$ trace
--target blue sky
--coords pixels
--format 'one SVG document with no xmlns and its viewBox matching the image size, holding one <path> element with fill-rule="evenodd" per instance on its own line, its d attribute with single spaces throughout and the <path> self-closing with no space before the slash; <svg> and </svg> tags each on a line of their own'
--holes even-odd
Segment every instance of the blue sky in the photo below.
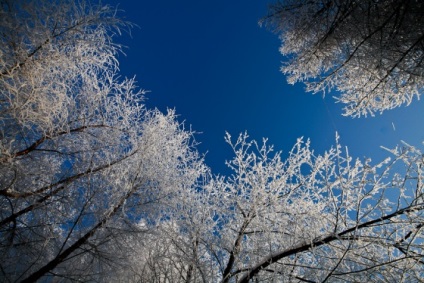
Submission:
<svg viewBox="0 0 424 283">
<path fill-rule="evenodd" d="M 389 111 L 375 117 L 355 119 L 341 116 L 341 104 L 336 104 L 331 94 L 324 97 L 304 92 L 304 85 L 287 85 L 285 77 L 279 70 L 284 57 L 278 51 L 280 42 L 277 35 L 258 25 L 258 20 L 266 14 L 268 1 L 252 0 L 248 1 L 234 0 L 198 1 L 192 0 L 158 0 L 152 1 L 108 0 L 111 4 L 123 10 L 119 15 L 139 26 L 132 30 L 132 38 L 125 34 L 115 40 L 125 45 L 126 56 L 119 56 L 122 76 L 135 76 L 140 86 L 149 91 L 146 103 L 148 107 L 156 107 L 163 111 L 169 108 L 175 108 L 181 121 L 199 133 L 196 137 L 199 151 L 206 154 L 206 161 L 215 173 L 227 173 L 224 161 L 233 158 L 230 149 L 224 142 L 225 130 L 235 137 L 241 132 L 247 131 L 251 138 L 258 140 L 268 136 L 270 144 L 274 144 L 276 149 L 286 152 L 292 147 L 298 137 L 310 138 L 316 152 L 321 153 L 335 143 L 335 131 L 339 132 L 342 144 L 348 146 L 351 156 L 362 158 L 366 156 L 378 161 L 388 154 L 379 146 L 394 147 L 402 140 L 414 145 L 420 145 L 424 138 L 424 103 L 416 100 L 411 106 Z"/>
</svg>

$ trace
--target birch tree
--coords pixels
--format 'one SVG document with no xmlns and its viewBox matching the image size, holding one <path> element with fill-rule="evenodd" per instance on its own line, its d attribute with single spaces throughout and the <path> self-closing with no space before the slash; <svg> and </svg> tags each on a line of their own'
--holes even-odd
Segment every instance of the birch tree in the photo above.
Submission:
<svg viewBox="0 0 424 283">
<path fill-rule="evenodd" d="M 4 1 L 0 2 L 0 196 L 0 282 L 32 282 L 50 277 L 87 281 L 102 280 L 126 266 L 128 257 L 134 249 L 127 242 L 131 235 L 144 235 L 147 229 L 141 229 L 137 224 L 142 219 L 152 227 L 165 216 L 168 204 L 174 195 L 181 191 L 192 189 L 205 168 L 193 145 L 192 133 L 177 122 L 174 110 L 164 114 L 156 110 L 146 109 L 142 103 L 144 94 L 135 84 L 134 79 L 119 79 L 117 55 L 121 48 L 111 40 L 130 25 L 116 18 L 116 10 L 106 5 L 94 5 L 84 1 Z"/>
<path fill-rule="evenodd" d="M 421 96 L 424 84 L 424 68 L 423 64 L 424 52 L 424 3 L 418 0 L 397 0 L 383 1 L 361 0 L 339 0 L 312 1 L 284 0 L 270 6 L 269 15 L 263 19 L 263 23 L 273 28 L 280 36 L 282 43 L 280 50 L 282 54 L 287 56 L 287 61 L 280 70 L 288 76 L 288 83 L 305 82 L 308 90 L 314 93 L 336 90 L 337 95 L 336 100 L 345 104 L 344 115 L 357 117 L 370 115 L 410 103 Z"/>
</svg>

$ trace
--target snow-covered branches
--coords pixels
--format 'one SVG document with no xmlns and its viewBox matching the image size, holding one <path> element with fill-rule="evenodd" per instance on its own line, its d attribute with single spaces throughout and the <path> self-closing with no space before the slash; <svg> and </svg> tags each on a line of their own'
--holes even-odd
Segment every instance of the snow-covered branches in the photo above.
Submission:
<svg viewBox="0 0 424 283">
<path fill-rule="evenodd" d="M 405 104 L 409 104 L 422 93 L 424 85 L 424 44 L 424 5 L 422 1 L 410 0 L 398 0 L 382 1 L 360 0 L 339 1 L 335 0 L 313 1 L 283 0 L 271 6 L 269 15 L 263 20 L 280 34 L 282 42 L 281 53 L 288 56 L 289 60 L 282 68 L 283 73 L 287 74 L 289 83 L 305 82 L 308 90 L 314 92 L 336 90 L 341 93 L 337 100 L 345 105 L 345 115 L 356 117 L 370 115 Z"/>
<path fill-rule="evenodd" d="M 193 145 L 193 134 L 176 121 L 175 112 L 171 110 L 166 114 L 143 107 L 143 92 L 137 88 L 133 79 L 119 79 L 117 56 L 121 46 L 112 43 L 112 37 L 128 24 L 117 19 L 115 10 L 108 6 L 96 6 L 83 1 L 0 1 L 0 72 L 0 247 L 2 258 L 0 265 L 0 281 L 14 281 L 33 282 L 46 276 L 56 276 L 87 281 L 98 280 L 119 266 L 125 266 L 133 246 L 121 245 L 132 234 L 144 232 L 135 224 L 142 219 L 151 226 L 165 216 L 173 196 L 196 185 L 198 178 L 207 170 Z"/>
<path fill-rule="evenodd" d="M 392 156 L 381 163 L 373 165 L 370 160 L 354 160 L 338 143 L 324 154 L 318 155 L 313 152 L 308 141 L 300 138 L 284 160 L 280 152 L 272 153 L 272 147 L 266 144 L 266 140 L 261 144 L 249 140 L 247 134 L 238 137 L 234 143 L 227 134 L 227 140 L 236 155 L 228 164 L 235 173 L 229 178 L 214 177 L 189 198 L 192 210 L 186 209 L 179 220 L 175 222 L 173 237 L 187 237 L 197 244 L 186 240 L 185 261 L 190 262 L 186 257 L 192 258 L 191 262 L 200 262 L 206 259 L 212 264 L 202 266 L 197 269 L 205 274 L 215 274 L 214 279 L 208 278 L 206 282 L 218 279 L 222 282 L 247 282 L 251 280 L 279 282 L 338 282 L 342 280 L 353 282 L 413 282 L 422 280 L 423 256 L 423 220 L 424 205 L 422 195 L 422 155 L 418 149 L 406 145 L 400 149 L 392 151 Z M 199 199 L 205 208 L 198 209 Z M 199 276 L 195 282 L 206 281 Z M 179 242 L 178 247 L 184 250 L 184 245 Z"/>
<path fill-rule="evenodd" d="M 135 80 L 119 78 L 117 55 L 121 47 L 112 42 L 113 36 L 130 25 L 117 19 L 112 7 L 71 0 L 0 0 L 0 255 L 0 282 L 25 282 L 65 280 L 91 282 L 247 282 L 251 280 L 274 282 L 423 282 L 423 211 L 423 155 L 420 150 L 407 144 L 387 152 L 391 157 L 379 163 L 352 158 L 339 143 L 320 155 L 313 151 L 309 140 L 299 138 L 289 153 L 275 152 L 266 139 L 259 143 L 242 133 L 234 141 L 228 133 L 225 137 L 235 156 L 226 163 L 232 171 L 231 176 L 213 176 L 196 150 L 192 132 L 179 123 L 173 110 L 164 113 L 143 106 L 144 92 L 137 87 Z M 293 63 L 284 69 L 296 81 L 306 80 L 313 91 L 337 88 L 344 93 L 340 100 L 357 101 L 346 113 L 356 116 L 390 108 L 409 101 L 422 87 L 422 51 L 421 26 L 409 35 L 405 31 L 422 19 L 411 11 L 422 11 L 420 1 L 365 1 L 294 1 L 275 6 L 272 18 L 283 35 L 283 53 L 294 53 Z M 364 22 L 357 17 L 364 10 L 372 16 Z M 374 49 L 386 44 L 389 49 Z"/>
</svg>

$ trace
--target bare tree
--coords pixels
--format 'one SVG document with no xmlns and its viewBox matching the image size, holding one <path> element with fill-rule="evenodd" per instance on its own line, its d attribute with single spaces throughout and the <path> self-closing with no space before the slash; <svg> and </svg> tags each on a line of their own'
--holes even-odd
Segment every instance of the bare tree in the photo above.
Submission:
<svg viewBox="0 0 424 283">
<path fill-rule="evenodd" d="M 187 131 L 176 121 L 174 111 L 163 114 L 156 110 L 148 110 L 142 104 L 143 92 L 137 89 L 133 79 L 118 79 L 118 64 L 116 56 L 121 47 L 112 42 L 113 36 L 129 25 L 116 18 L 116 11 L 108 6 L 90 4 L 84 1 L 4 1 L 0 2 L 0 251 L 0 279 L 5 282 L 31 282 L 50 276 L 82 280 L 105 280 L 106 276 L 125 266 L 133 246 L 126 243 L 133 234 L 141 235 L 147 232 L 135 224 L 142 219 L 152 226 L 166 214 L 168 203 L 174 194 L 192 188 L 204 170 L 204 166 L 193 146 L 192 131 Z"/>
<path fill-rule="evenodd" d="M 314 154 L 308 142 L 300 138 L 284 160 L 280 152 L 273 153 L 273 147 L 248 140 L 248 136 L 244 133 L 234 142 L 227 135 L 227 141 L 234 150 L 235 158 L 228 162 L 234 173 L 231 177 L 214 177 L 207 181 L 202 188 L 181 198 L 172 217 L 172 222 L 162 222 L 154 241 L 144 242 L 151 248 L 144 248 L 140 256 L 150 254 L 142 260 L 138 259 L 141 282 L 244 282 L 422 282 L 424 262 L 424 239 L 423 165 L 422 152 L 406 144 L 389 152 L 392 157 L 374 165 L 368 160 L 355 160 L 337 142 L 335 147 L 321 155 Z"/>
<path fill-rule="evenodd" d="M 132 79 L 119 80 L 117 54 L 121 47 L 112 42 L 113 36 L 129 25 L 117 19 L 112 7 L 67 0 L 62 1 L 0 0 L 0 183 L 0 279 L 5 282 L 48 280 L 50 276 L 57 280 L 153 282 L 245 282 L 252 281 L 313 282 L 417 282 L 423 280 L 423 211 L 423 154 L 417 149 L 408 145 L 389 151 L 393 157 L 375 165 L 369 160 L 353 160 L 337 141 L 336 146 L 321 155 L 314 154 L 308 141 L 300 139 L 285 159 L 270 146 L 250 141 L 245 133 L 234 142 L 228 134 L 225 139 L 236 155 L 228 163 L 234 174 L 228 177 L 212 176 L 194 148 L 192 133 L 177 122 L 173 110 L 165 114 L 143 107 L 143 94 Z M 397 65 L 397 69 L 412 54 L 421 55 L 414 46 Z M 356 50 L 345 66 L 357 60 Z M 310 1 L 296 8 L 312 5 Z M 387 79 L 397 72 L 394 68 Z M 421 5 L 410 1 L 408 5 Z"/>
<path fill-rule="evenodd" d="M 271 156 L 272 147 L 247 141 L 247 135 L 241 135 L 234 144 L 228 139 L 234 150 L 235 157 L 229 164 L 234 170 L 234 176 L 220 186 L 224 196 L 219 198 L 224 200 L 219 206 L 226 209 L 222 219 L 228 219 L 222 229 L 222 237 L 225 241 L 225 255 L 222 260 L 223 282 L 273 281 L 296 282 L 418 282 L 423 280 L 423 219 L 422 154 L 416 149 L 408 145 L 392 151 L 394 158 L 372 166 L 369 160 L 353 160 L 338 144 L 323 155 L 315 155 L 307 142 L 300 139 L 283 162 L 280 153 Z"/>
<path fill-rule="evenodd" d="M 394 0 L 384 1 L 362 0 L 330 0 L 320 1 L 282 0 L 270 7 L 269 15 L 262 22 L 272 27 L 280 36 L 282 42 L 281 53 L 287 55 L 288 61 L 282 68 L 283 73 L 287 74 L 289 83 L 306 82 L 307 90 L 314 92 L 336 90 L 341 94 L 335 99 L 345 104 L 344 115 L 356 117 L 370 115 L 405 104 L 410 104 L 414 97 L 418 99 L 424 86 L 424 2 L 417 0 Z"/>
</svg>

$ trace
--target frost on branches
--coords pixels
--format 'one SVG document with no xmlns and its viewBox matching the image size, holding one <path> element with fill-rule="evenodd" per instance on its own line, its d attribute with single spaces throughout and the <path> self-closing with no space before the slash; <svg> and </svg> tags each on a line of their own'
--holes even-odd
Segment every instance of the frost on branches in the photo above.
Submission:
<svg viewBox="0 0 424 283">
<path fill-rule="evenodd" d="M 192 187 L 205 169 L 201 159 L 192 145 L 192 133 L 186 130 L 177 122 L 173 111 L 163 114 L 156 110 L 148 110 L 142 105 L 143 93 L 137 89 L 132 79 L 117 79 L 118 64 L 116 56 L 121 47 L 112 42 L 113 35 L 129 25 L 115 18 L 116 11 L 108 6 L 97 6 L 81 1 L 0 1 L 0 255 L 0 282 L 32 282 L 52 276 L 81 281 L 102 281 L 109 274 L 126 265 L 134 247 L 128 244 L 128 240 L 145 233 L 148 227 L 143 229 L 136 225 L 141 219 L 153 226 L 166 214 L 167 204 L 173 195 Z"/>
<path fill-rule="evenodd" d="M 420 282 L 424 279 L 423 220 L 423 154 L 409 145 L 391 151 L 392 157 L 374 166 L 370 160 L 353 160 L 337 141 L 336 146 L 321 155 L 314 154 L 308 142 L 300 138 L 284 160 L 281 153 L 273 153 L 273 147 L 250 141 L 244 133 L 234 141 L 227 134 L 227 140 L 236 155 L 228 164 L 234 170 L 231 177 L 215 177 L 206 182 L 202 189 L 185 196 L 181 201 L 180 214 L 175 214 L 172 224 L 166 224 L 150 250 L 148 261 L 138 261 L 140 269 L 149 274 L 147 282 L 345 282 Z M 159 243 L 164 243 L 164 250 Z"/>
<path fill-rule="evenodd" d="M 355 117 L 371 115 L 406 104 L 410 104 L 414 98 L 418 99 L 423 90 L 424 84 L 424 2 L 419 0 L 394 0 L 384 1 L 362 0 L 329 0 L 321 1 L 282 0 L 271 6 L 269 14 L 263 21 L 274 28 L 282 39 L 281 53 L 288 56 L 289 60 L 282 68 L 283 73 L 287 74 L 289 83 L 306 82 L 307 90 L 314 92 L 336 90 L 340 93 L 336 100 L 347 105 L 344 109 L 346 115 Z"/>
<path fill-rule="evenodd" d="M 423 153 L 408 145 L 390 151 L 391 158 L 375 165 L 369 160 L 353 160 L 339 143 L 322 155 L 313 153 L 308 142 L 300 138 L 286 157 L 267 144 L 251 141 L 245 133 L 234 140 L 227 134 L 226 140 L 233 150 L 234 158 L 227 163 L 234 173 L 230 176 L 213 176 L 194 147 L 193 134 L 177 122 L 174 110 L 165 114 L 142 106 L 143 94 L 132 79 L 119 79 L 116 55 L 121 49 L 111 38 L 129 25 L 117 19 L 112 7 L 72 1 L 0 0 L 0 282 L 68 281 L 101 282 L 273 282 L 418 282 L 424 280 L 423 220 Z M 398 94 L 414 82 L 420 89 L 419 70 L 411 65 L 421 54 L 414 44 L 375 89 L 399 87 L 394 93 L 387 92 L 388 97 Z M 330 66 L 325 72 L 336 71 L 321 82 L 326 88 L 331 86 L 333 76 L 342 82 L 352 63 L 358 64 L 366 46 L 370 51 L 376 40 L 373 33 L 369 42 L 362 43 L 340 70 Z M 313 13 L 334 13 L 332 4 L 321 12 L 314 11 L 313 1 L 292 8 Z M 366 113 L 373 100 L 384 100 L 370 95 L 352 113 Z M 391 64 L 385 52 L 370 60 L 368 64 Z M 406 1 L 404 23 L 409 23 L 410 6 L 421 7 L 418 2 Z M 362 2 L 351 2 L 353 17 Z M 338 30 L 328 34 L 328 40 L 337 41 Z M 393 40 L 403 33 L 404 24 L 400 24 Z M 316 57 L 323 56 L 323 50 L 317 48 Z M 296 26 L 298 18 L 294 13 L 292 26 Z M 330 56 L 324 58 L 335 60 L 343 56 Z M 415 34 L 404 39 L 409 44 Z M 308 57 L 293 57 L 299 62 Z M 318 29 L 327 25 L 313 25 Z M 379 34 L 385 43 L 384 33 Z"/>
<path fill-rule="evenodd" d="M 235 174 L 227 180 L 218 182 L 221 194 L 219 207 L 225 209 L 228 213 L 221 213 L 223 222 L 221 239 L 224 255 L 220 260 L 224 282 L 238 281 L 247 282 L 251 279 L 262 281 L 312 282 L 341 281 L 358 282 L 386 280 L 395 282 L 423 280 L 423 220 L 422 154 L 409 146 L 393 152 L 393 158 L 373 166 L 369 161 L 353 160 L 339 144 L 322 155 L 315 155 L 308 142 L 299 139 L 286 159 L 282 160 L 280 153 L 272 154 L 272 147 L 247 140 L 247 135 L 242 135 L 234 142 L 227 138 L 235 153 L 235 157 L 229 164 Z M 402 176 L 393 173 L 393 169 Z"/>
</svg>

